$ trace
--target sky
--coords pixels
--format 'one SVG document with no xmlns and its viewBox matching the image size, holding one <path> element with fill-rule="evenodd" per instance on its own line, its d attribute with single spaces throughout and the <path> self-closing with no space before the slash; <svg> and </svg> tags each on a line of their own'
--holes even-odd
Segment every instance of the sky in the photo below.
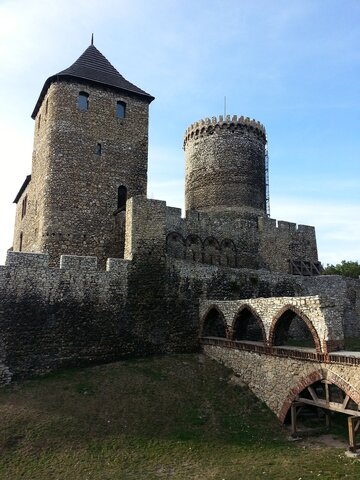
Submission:
<svg viewBox="0 0 360 480">
<path fill-rule="evenodd" d="M 89 45 L 93 32 L 95 45 L 125 78 L 156 97 L 150 107 L 148 197 L 166 201 L 169 206 L 184 207 L 184 159 L 182 147 L 184 132 L 190 124 L 200 119 L 223 114 L 225 95 L 228 114 L 254 118 L 265 125 L 268 138 L 270 183 L 270 217 L 316 227 L 319 256 L 324 265 L 360 259 L 360 0 L 109 0 L 61 0 L 0 0 L 0 128 L 2 145 L 0 163 L 0 264 L 4 263 L 7 249 L 12 245 L 15 208 L 13 201 L 26 176 L 30 174 L 34 123 L 30 116 L 46 78 L 70 66 Z"/>
</svg>

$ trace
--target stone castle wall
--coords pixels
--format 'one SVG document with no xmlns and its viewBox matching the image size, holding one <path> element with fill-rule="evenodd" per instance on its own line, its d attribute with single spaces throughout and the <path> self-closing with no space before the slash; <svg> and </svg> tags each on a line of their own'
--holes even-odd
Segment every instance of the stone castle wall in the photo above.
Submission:
<svg viewBox="0 0 360 480">
<path fill-rule="evenodd" d="M 167 247 L 168 254 L 176 258 L 216 265 L 244 268 L 263 268 L 276 272 L 291 273 L 290 262 L 306 261 L 312 264 L 318 262 L 315 230 L 314 227 L 303 225 L 261 217 L 254 220 L 244 220 L 237 211 L 209 212 L 188 211 L 185 219 L 181 218 L 181 209 L 167 208 L 166 213 Z"/>
<path fill-rule="evenodd" d="M 230 368 L 238 375 L 242 382 L 246 383 L 253 392 L 259 398 L 278 416 L 280 420 L 284 421 L 289 408 L 297 393 L 299 393 L 309 385 L 321 379 L 327 379 L 345 390 L 356 402 L 360 401 L 360 374 L 358 365 L 345 365 L 321 363 L 267 355 L 265 361 L 263 355 L 252 352 L 242 351 L 218 346 L 207 345 L 203 347 L 206 354 Z M 295 392 L 289 397 L 290 392 Z"/>
<path fill-rule="evenodd" d="M 42 373 L 62 367 L 84 363 L 100 362 L 117 358 L 121 354 L 132 353 L 131 340 L 131 330 L 125 308 L 128 262 L 117 258 L 115 266 L 113 260 L 107 271 L 99 271 L 96 267 L 96 258 L 68 256 L 62 258 L 62 268 L 48 268 L 49 256 L 45 254 L 19 253 L 9 252 L 6 266 L 0 267 L 0 283 L 1 309 L 0 316 L 1 338 L 5 347 L 5 363 L 13 376 L 22 377 Z"/>
<path fill-rule="evenodd" d="M 240 300 L 252 298 L 292 297 L 320 296 L 325 298 L 337 308 L 339 317 L 342 321 L 342 327 L 345 337 L 360 337 L 360 281 L 355 279 L 349 279 L 339 276 L 330 276 L 324 275 L 308 277 L 279 273 L 271 273 L 265 270 L 239 269 L 211 266 L 193 262 L 169 259 L 173 274 L 187 282 L 190 288 L 194 288 L 201 283 L 201 298 L 216 302 L 218 300 Z"/>
<path fill-rule="evenodd" d="M 349 285 L 342 277 L 297 277 L 258 270 L 243 270 L 168 259 L 160 252 L 149 252 L 142 239 L 133 235 L 132 252 L 133 261 L 109 258 L 106 271 L 98 269 L 96 257 L 62 256 L 60 268 L 48 267 L 48 255 L 41 254 L 9 252 L 6 266 L 0 267 L 0 383 L 7 383 L 12 377 L 19 378 L 44 373 L 63 367 L 111 361 L 131 355 L 195 351 L 199 348 L 198 339 L 200 324 L 199 299 L 207 299 L 211 302 L 228 299 L 321 294 L 343 299 L 339 313 L 346 334 L 360 335 L 358 313 L 360 285 Z M 359 294 L 353 298 L 354 286 Z"/>
</svg>

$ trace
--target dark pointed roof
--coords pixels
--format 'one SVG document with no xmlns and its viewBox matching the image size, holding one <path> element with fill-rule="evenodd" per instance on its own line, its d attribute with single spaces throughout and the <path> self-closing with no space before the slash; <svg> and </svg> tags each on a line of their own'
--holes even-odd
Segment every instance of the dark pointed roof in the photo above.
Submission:
<svg viewBox="0 0 360 480">
<path fill-rule="evenodd" d="M 31 116 L 34 120 L 49 87 L 52 83 L 62 79 L 67 80 L 75 80 L 104 86 L 129 93 L 140 97 L 149 103 L 155 98 L 125 79 L 110 63 L 92 43 L 75 62 L 68 68 L 48 78 L 45 83 L 33 112 Z"/>
<path fill-rule="evenodd" d="M 30 182 L 31 180 L 31 175 L 27 175 L 25 179 L 25 180 L 22 185 L 13 202 L 13 203 L 17 204 L 21 196 Z"/>
</svg>

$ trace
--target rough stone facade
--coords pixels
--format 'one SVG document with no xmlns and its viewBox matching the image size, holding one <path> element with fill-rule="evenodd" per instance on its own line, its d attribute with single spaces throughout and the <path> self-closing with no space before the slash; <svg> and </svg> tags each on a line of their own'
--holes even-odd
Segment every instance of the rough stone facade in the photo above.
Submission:
<svg viewBox="0 0 360 480">
<path fill-rule="evenodd" d="M 208 345 L 204 347 L 204 351 L 211 357 L 231 368 L 250 389 L 277 415 L 280 420 L 284 421 L 291 404 L 300 392 L 317 381 L 324 379 L 336 385 L 352 398 L 355 403 L 360 404 L 360 371 L 358 363 L 350 364 L 330 363 L 290 358 L 282 356 L 260 354 L 252 352 L 230 349 L 225 347 Z"/>
<path fill-rule="evenodd" d="M 50 86 L 35 119 L 35 131 L 31 181 L 18 200 L 13 247 L 15 251 L 49 252 L 51 265 L 57 265 L 61 254 L 96 255 L 103 267 L 107 257 L 122 257 L 121 238 L 124 234 L 122 216 L 118 203 L 119 187 L 125 186 L 127 198 L 136 195 L 146 195 L 147 186 L 148 126 L 148 101 L 130 94 L 78 82 L 58 81 Z M 77 104 L 80 91 L 88 95 L 88 110 L 80 110 Z M 116 117 L 116 105 L 120 101 L 126 104 L 126 118 Z M 27 204 L 26 213 L 23 213 L 23 203 L 25 196 Z"/>
<path fill-rule="evenodd" d="M 126 222 L 131 225 L 132 219 L 124 214 L 126 198 L 146 194 L 147 183 L 148 127 L 148 108 L 153 97 L 133 90 L 133 86 L 120 89 L 97 80 L 106 70 L 113 68 L 92 45 L 87 63 L 93 62 L 95 80 L 88 79 L 90 75 L 77 67 L 75 76 L 52 76 L 46 83 L 34 110 L 35 127 L 32 172 L 16 197 L 17 208 L 13 247 L 14 251 L 45 252 L 50 255 L 50 265 L 58 265 L 61 254 L 95 256 L 104 268 L 107 258 L 124 258 Z M 186 218 L 182 219 L 180 210 L 167 207 L 165 214 L 168 254 L 178 258 L 218 265 L 242 268 L 261 268 L 289 273 L 308 274 L 319 273 L 315 228 L 267 218 L 266 203 L 266 163 L 265 159 L 266 139 L 265 128 L 258 122 L 242 117 L 228 117 L 193 123 L 186 132 L 184 142 L 186 165 Z M 121 117 L 116 114 L 119 102 L 125 108 Z"/>
<path fill-rule="evenodd" d="M 185 135 L 187 213 L 183 219 L 179 209 L 166 206 L 165 201 L 146 199 L 147 176 L 148 108 L 153 98 L 125 80 L 92 45 L 73 66 L 47 80 L 34 110 L 35 132 L 32 171 L 16 196 L 17 208 L 13 248 L 0 272 L 0 383 L 70 365 L 114 360 L 125 356 L 157 353 L 195 351 L 200 348 L 200 306 L 233 299 L 236 310 L 244 299 L 265 318 L 261 305 L 270 305 L 269 312 L 284 306 L 280 297 L 290 297 L 312 315 L 316 309 L 323 330 L 318 335 L 328 351 L 337 348 L 344 335 L 360 335 L 360 281 L 320 276 L 314 228 L 267 218 L 266 206 L 265 129 L 257 122 L 241 117 L 200 121 L 191 126 Z M 327 299 L 327 308 L 336 313 L 329 324 L 319 297 Z M 121 116 L 116 113 L 119 102 L 124 109 Z"/>
<path fill-rule="evenodd" d="M 342 298 L 335 299 L 334 297 L 330 298 L 315 296 L 310 296 L 306 297 L 278 297 L 249 299 L 234 301 L 214 301 L 208 300 L 200 302 L 200 315 L 203 322 L 210 309 L 216 308 L 223 317 L 228 331 L 232 331 L 239 312 L 245 308 L 251 311 L 257 320 L 264 334 L 263 339 L 264 343 L 272 345 L 274 341 L 274 332 L 276 325 L 282 314 L 289 310 L 297 314 L 307 325 L 313 336 L 316 349 L 320 352 L 327 352 L 329 348 L 331 351 L 336 347 L 343 348 L 344 344 L 344 335 L 342 319 L 343 309 Z"/>
<path fill-rule="evenodd" d="M 277 221 L 266 217 L 259 217 L 255 220 L 243 219 L 236 210 L 229 210 L 218 212 L 186 211 L 186 218 L 181 218 L 181 209 L 167 208 L 167 218 L 166 222 L 167 234 L 167 253 L 178 259 L 184 259 L 208 264 L 241 268 L 266 269 L 275 272 L 298 273 L 293 271 L 293 265 L 308 265 L 307 275 L 315 274 L 312 268 L 320 268 L 317 252 L 315 231 L 314 227 L 282 221 Z"/>
<path fill-rule="evenodd" d="M 184 144 L 185 154 L 185 202 L 186 210 L 211 211 L 221 211 L 229 209 L 237 212 L 238 216 L 245 218 L 256 218 L 266 214 L 265 148 L 266 144 L 265 128 L 259 123 L 244 117 L 228 116 L 223 122 L 223 117 L 203 120 L 195 123 L 189 127 L 185 134 Z"/>
</svg>

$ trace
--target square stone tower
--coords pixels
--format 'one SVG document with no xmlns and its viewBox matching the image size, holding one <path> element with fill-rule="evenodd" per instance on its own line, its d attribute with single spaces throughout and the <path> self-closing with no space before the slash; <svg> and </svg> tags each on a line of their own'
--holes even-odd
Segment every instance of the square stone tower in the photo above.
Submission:
<svg viewBox="0 0 360 480">
<path fill-rule="evenodd" d="M 13 249 L 17 251 L 49 253 L 51 265 L 57 265 L 60 254 L 95 255 L 102 264 L 107 257 L 121 257 L 123 253 L 123 236 L 126 199 L 136 195 L 146 195 L 148 154 L 148 109 L 153 97 L 126 80 L 108 61 L 92 43 L 72 66 L 46 79 L 32 115 L 35 122 L 34 144 L 31 175 L 27 176 L 15 200 L 17 207 Z"/>
</svg>

